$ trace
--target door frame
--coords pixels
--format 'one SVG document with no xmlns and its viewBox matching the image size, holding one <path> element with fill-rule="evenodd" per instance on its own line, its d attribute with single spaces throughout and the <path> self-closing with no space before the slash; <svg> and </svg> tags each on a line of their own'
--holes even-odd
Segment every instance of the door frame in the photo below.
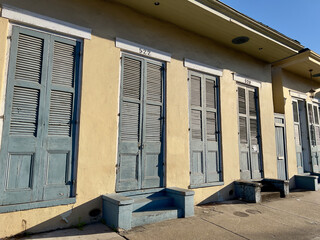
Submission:
<svg viewBox="0 0 320 240">
<path fill-rule="evenodd" d="M 281 118 L 283 120 L 283 124 L 280 124 L 275 122 L 275 127 L 280 126 L 278 127 L 283 127 L 284 131 L 284 148 L 285 172 L 286 180 L 290 179 L 289 178 L 288 171 L 288 163 L 287 146 L 287 140 L 286 127 L 286 123 L 285 114 L 278 113 L 274 113 L 274 119 L 277 118 Z M 278 167 L 277 169 L 277 174 L 278 172 Z M 277 145 L 277 142 L 276 143 Z"/>
<path fill-rule="evenodd" d="M 163 96 L 163 119 L 162 134 L 163 132 L 162 139 L 162 165 L 163 163 L 162 172 L 162 177 L 161 184 L 160 188 L 166 187 L 167 180 L 166 179 L 166 146 L 167 142 L 166 125 L 167 120 L 166 112 L 167 114 L 166 107 L 167 109 L 166 100 L 166 88 L 167 76 L 166 72 L 167 68 L 167 62 L 163 60 L 154 58 L 148 57 L 142 54 L 135 53 L 131 53 L 126 51 L 121 51 L 120 54 L 119 68 L 118 101 L 117 135 L 116 156 L 116 163 L 115 167 L 116 173 L 115 192 L 140 192 L 146 190 L 142 188 L 135 190 L 131 190 L 121 191 L 117 190 L 117 186 L 119 179 L 119 173 L 120 169 L 119 162 L 119 146 L 121 134 L 120 133 L 120 126 L 121 104 L 122 95 L 123 83 L 122 85 L 123 79 L 123 70 L 122 72 L 123 67 L 122 60 L 124 56 L 127 56 L 135 59 L 139 59 L 143 60 L 145 59 L 149 61 L 157 64 L 161 63 L 164 69 L 163 70 L 162 82 L 163 86 L 162 92 Z M 139 172 L 141 172 L 142 162 L 142 158 L 139 162 Z M 145 72 L 145 69 L 143 69 L 143 76 Z M 141 91 L 144 96 L 145 93 Z M 155 189 L 154 187 L 149 189 Z"/>
<path fill-rule="evenodd" d="M 256 91 L 257 97 L 257 104 L 256 102 L 257 108 L 257 130 L 259 138 L 258 137 L 259 152 L 260 154 L 259 161 L 261 165 L 261 178 L 256 178 L 258 179 L 252 178 L 248 180 L 250 181 L 255 180 L 259 180 L 263 178 L 264 178 L 264 165 L 262 149 L 262 140 L 260 116 L 260 104 L 259 97 L 260 85 L 255 86 L 236 81 L 236 89 L 237 109 L 237 113 L 238 133 L 238 143 L 239 163 L 239 174 L 240 172 L 240 163 L 241 157 L 240 152 L 241 154 L 240 135 L 240 131 L 239 110 L 239 104 L 238 87 L 242 87 L 248 89 L 250 89 Z M 249 139 L 250 143 L 250 147 L 251 145 L 251 141 L 250 124 L 248 129 L 247 127 L 247 135 Z M 252 177 L 251 160 L 251 150 L 250 152 L 250 173 Z M 240 174 L 240 178 L 241 180 L 241 176 Z"/>
</svg>

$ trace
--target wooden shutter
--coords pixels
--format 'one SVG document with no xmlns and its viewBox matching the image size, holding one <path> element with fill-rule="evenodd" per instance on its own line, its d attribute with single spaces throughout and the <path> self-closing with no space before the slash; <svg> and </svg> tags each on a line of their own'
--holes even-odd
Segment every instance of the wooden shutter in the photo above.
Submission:
<svg viewBox="0 0 320 240">
<path fill-rule="evenodd" d="M 0 169 L 5 169 L 3 173 L 4 178 L 0 178 L 0 185 L 6 187 L 0 191 L 1 204 L 25 203 L 34 201 L 64 199 L 72 196 L 72 188 L 73 184 L 72 177 L 74 142 L 74 131 L 77 85 L 76 81 L 79 68 L 79 59 L 80 43 L 74 40 L 65 39 L 60 37 L 25 29 L 18 27 L 13 27 L 13 33 L 11 47 L 8 80 L 3 138 L 1 153 Z"/>
<path fill-rule="evenodd" d="M 205 136 L 206 140 L 205 143 L 206 181 L 208 183 L 216 182 L 220 181 L 220 176 L 221 170 L 219 150 L 218 136 L 219 132 L 217 118 L 218 111 L 217 110 L 217 96 L 218 86 L 217 79 L 209 76 L 204 76 L 205 86 L 205 92 L 204 90 L 205 97 L 204 112 L 206 117 L 205 120 L 206 124 L 205 125 Z"/>
<path fill-rule="evenodd" d="M 49 60 L 49 77 L 47 87 L 48 91 L 47 100 L 49 104 L 46 114 L 46 120 L 48 123 L 46 126 L 46 146 L 45 181 L 43 197 L 45 200 L 69 198 L 72 194 L 73 181 L 72 176 L 72 169 L 75 117 L 75 98 L 76 90 L 75 86 L 76 78 L 76 72 L 80 50 L 80 46 L 76 41 L 55 37 L 51 37 L 51 42 Z"/>
<path fill-rule="evenodd" d="M 190 172 L 191 176 L 191 186 L 196 186 L 200 184 L 216 182 L 221 180 L 221 169 L 219 147 L 219 139 L 218 135 L 219 133 L 217 99 L 218 86 L 216 78 L 203 74 L 192 72 L 190 72 L 190 128 L 191 170 Z"/>
<path fill-rule="evenodd" d="M 141 98 L 142 94 L 142 78 L 143 64 L 141 59 L 125 55 L 122 58 L 122 76 L 120 104 L 120 119 L 119 134 L 120 132 L 118 151 L 118 169 L 116 189 L 118 191 L 137 190 L 140 186 L 139 177 L 140 173 L 141 151 L 140 152 L 141 144 L 141 132 L 142 112 L 141 114 L 142 100 Z"/>
<path fill-rule="evenodd" d="M 5 116 L 3 129 L 2 142 L 0 157 L 0 205 L 23 203 L 41 200 L 38 189 L 41 184 L 42 174 L 40 167 L 42 159 L 42 144 L 43 124 L 41 116 L 43 115 L 43 104 L 45 95 L 46 71 L 46 64 L 47 52 L 44 50 L 48 43 L 48 39 L 46 35 L 41 33 L 35 32 L 18 27 L 13 27 L 13 32 L 10 53 L 9 71 L 8 76 L 5 109 Z"/>
<path fill-rule="evenodd" d="M 144 60 L 145 66 L 146 79 L 144 79 L 144 94 L 145 103 L 144 116 L 143 114 L 144 123 L 142 143 L 142 188 L 153 188 L 162 186 L 163 168 L 163 147 L 162 143 L 163 133 L 163 93 L 164 71 L 164 65 L 160 62 L 156 62 L 149 60 Z"/>
<path fill-rule="evenodd" d="M 202 87 L 203 79 L 201 75 L 195 73 L 191 73 L 189 78 L 191 82 L 190 83 L 190 113 L 191 117 L 190 121 L 191 141 L 191 172 L 190 170 L 191 185 L 195 185 L 205 183 L 205 155 L 204 151 L 203 124 L 204 120 L 203 119 Z"/>
</svg>

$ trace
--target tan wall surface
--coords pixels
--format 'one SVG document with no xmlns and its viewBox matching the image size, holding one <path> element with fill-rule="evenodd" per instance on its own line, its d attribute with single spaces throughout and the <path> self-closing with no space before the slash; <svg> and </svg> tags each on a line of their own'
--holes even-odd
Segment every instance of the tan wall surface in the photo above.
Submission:
<svg viewBox="0 0 320 240">
<path fill-rule="evenodd" d="M 259 92 L 260 99 L 261 126 L 265 173 L 269 177 L 276 176 L 274 135 L 273 114 L 273 104 L 270 67 L 265 64 L 246 55 L 229 49 L 215 43 L 210 40 L 180 29 L 173 25 L 155 20 L 142 15 L 126 7 L 102 0 L 82 1 L 71 0 L 67 1 L 13 0 L 8 1 L 0 0 L 14 6 L 26 9 L 41 14 L 86 27 L 92 28 L 92 39 L 84 41 L 83 69 L 82 80 L 80 126 L 77 183 L 77 200 L 76 204 L 0 214 L 0 226 L 8 226 L 0 229 L 0 237 L 16 234 L 27 229 L 32 232 L 41 231 L 58 227 L 65 227 L 94 220 L 87 215 L 90 210 L 97 207 L 101 208 L 100 194 L 111 193 L 115 191 L 118 121 L 120 49 L 115 48 L 115 37 L 119 37 L 160 50 L 172 53 L 172 61 L 167 64 L 166 101 L 167 132 L 166 153 L 166 176 L 167 186 L 188 187 L 190 166 L 189 153 L 188 122 L 188 94 L 187 69 L 183 67 L 183 58 L 187 58 L 219 68 L 224 69 L 221 79 L 221 102 L 223 173 L 225 186 L 212 187 L 195 189 L 195 203 L 206 201 L 226 199 L 234 193 L 230 192 L 232 181 L 239 178 L 239 161 L 236 82 L 232 78 L 233 72 L 245 75 L 262 82 L 262 86 Z M 2 58 L 5 45 L 0 41 L 0 67 L 2 71 L 4 64 Z M 6 20 L 0 19 L 0 33 L 7 32 Z M 62 220 L 63 216 L 67 219 L 68 223 Z"/>
</svg>

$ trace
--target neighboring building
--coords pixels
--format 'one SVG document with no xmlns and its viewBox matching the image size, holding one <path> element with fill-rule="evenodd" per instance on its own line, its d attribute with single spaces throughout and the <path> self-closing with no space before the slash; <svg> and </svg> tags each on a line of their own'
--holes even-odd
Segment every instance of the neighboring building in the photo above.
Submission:
<svg viewBox="0 0 320 240">
<path fill-rule="evenodd" d="M 319 172 L 320 137 L 319 100 L 310 97 L 309 89 L 319 89 L 320 56 L 304 47 L 297 42 L 217 1 L 163 0 L 156 2 L 147 0 L 75 1 L 0 0 L 1 7 L 0 24 L 0 126 L 1 137 L 0 176 L 0 238 L 24 232 L 38 232 L 101 220 L 102 202 L 101 195 L 119 192 L 128 192 L 169 187 L 176 187 L 194 190 L 194 204 L 235 198 L 233 181 L 271 178 L 289 180 L 291 187 L 295 187 L 295 175 L 310 172 Z"/>
</svg>

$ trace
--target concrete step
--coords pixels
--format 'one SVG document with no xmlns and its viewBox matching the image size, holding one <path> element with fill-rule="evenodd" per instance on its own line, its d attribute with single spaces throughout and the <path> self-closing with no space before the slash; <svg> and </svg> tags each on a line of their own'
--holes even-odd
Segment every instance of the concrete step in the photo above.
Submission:
<svg viewBox="0 0 320 240">
<path fill-rule="evenodd" d="M 267 202 L 271 201 L 275 199 L 279 199 L 281 196 L 280 192 L 278 191 L 272 191 L 268 192 L 261 192 L 261 202 Z"/>
<path fill-rule="evenodd" d="M 142 211 L 155 210 L 167 207 L 170 207 L 174 205 L 174 199 L 170 197 L 159 195 L 161 196 L 152 196 L 145 198 L 135 198 L 134 200 L 133 207 L 133 211 Z"/>
<path fill-rule="evenodd" d="M 175 219 L 181 217 L 182 217 L 183 211 L 180 209 L 172 207 L 167 207 L 169 208 L 159 209 L 155 211 L 145 211 L 133 212 L 132 215 L 132 224 L 131 222 L 132 227 L 140 226 L 144 225 L 171 219 Z"/>
</svg>

